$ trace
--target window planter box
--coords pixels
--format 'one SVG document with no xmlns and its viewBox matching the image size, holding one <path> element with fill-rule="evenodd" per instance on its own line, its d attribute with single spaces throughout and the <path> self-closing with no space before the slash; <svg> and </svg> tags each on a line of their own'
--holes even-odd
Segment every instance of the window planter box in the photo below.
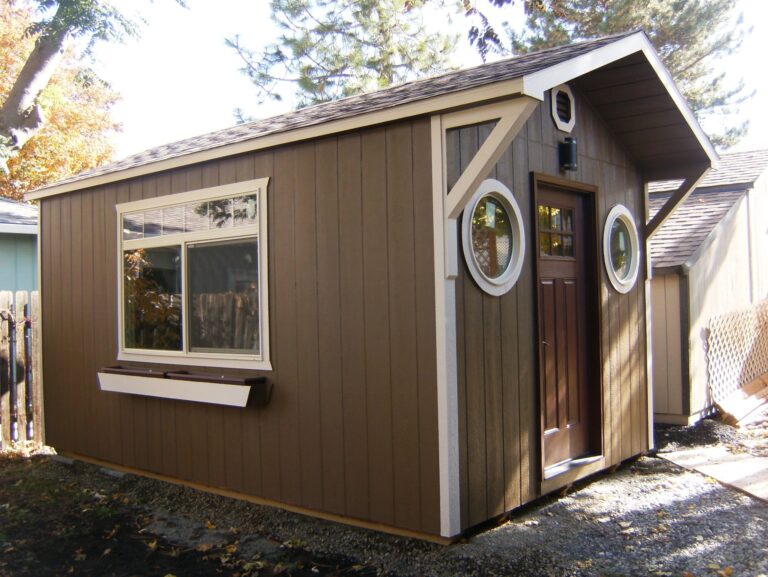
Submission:
<svg viewBox="0 0 768 577">
<path fill-rule="evenodd" d="M 244 407 L 250 402 L 255 405 L 265 405 L 269 401 L 272 386 L 265 377 L 240 377 L 232 375 L 221 375 L 190 373 L 184 371 L 170 372 L 162 372 L 155 369 L 149 369 L 129 367 L 108 367 L 100 370 L 98 374 L 99 384 L 102 391 L 116 392 L 130 394 L 229 406 Z"/>
</svg>

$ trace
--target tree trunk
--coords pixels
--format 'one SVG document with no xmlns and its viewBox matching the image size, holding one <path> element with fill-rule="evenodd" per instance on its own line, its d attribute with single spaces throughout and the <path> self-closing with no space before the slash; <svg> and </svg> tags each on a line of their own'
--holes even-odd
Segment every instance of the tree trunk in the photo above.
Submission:
<svg viewBox="0 0 768 577">
<path fill-rule="evenodd" d="M 57 66 L 68 30 L 56 30 L 42 35 L 38 38 L 33 49 L 0 111 L 0 170 L 7 170 L 7 161 L 17 155 L 26 142 L 38 131 L 44 121 L 43 111 L 36 103 L 39 94 L 47 85 Z"/>
</svg>

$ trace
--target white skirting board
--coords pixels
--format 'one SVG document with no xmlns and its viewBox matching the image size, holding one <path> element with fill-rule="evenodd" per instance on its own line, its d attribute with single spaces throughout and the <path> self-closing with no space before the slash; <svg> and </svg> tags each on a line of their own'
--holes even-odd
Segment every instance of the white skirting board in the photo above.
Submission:
<svg viewBox="0 0 768 577">
<path fill-rule="evenodd" d="M 187 381 L 163 378 L 115 374 L 98 372 L 98 377 L 101 390 L 105 391 L 156 397 L 238 407 L 246 407 L 251 388 L 249 385 L 237 385 L 209 382 Z"/>
</svg>

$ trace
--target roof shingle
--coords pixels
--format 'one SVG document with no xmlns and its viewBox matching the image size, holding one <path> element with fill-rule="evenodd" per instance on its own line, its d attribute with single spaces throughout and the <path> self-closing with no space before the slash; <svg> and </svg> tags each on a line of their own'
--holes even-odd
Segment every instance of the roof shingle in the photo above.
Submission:
<svg viewBox="0 0 768 577">
<path fill-rule="evenodd" d="M 40 190 L 149 164 L 248 140 L 386 109 L 405 104 L 490 84 L 520 78 L 589 52 L 638 32 L 633 31 L 565 46 L 543 50 L 466 69 L 446 73 L 435 77 L 413 81 L 365 94 L 316 105 L 266 119 L 243 124 L 153 148 L 57 182 Z"/>
</svg>

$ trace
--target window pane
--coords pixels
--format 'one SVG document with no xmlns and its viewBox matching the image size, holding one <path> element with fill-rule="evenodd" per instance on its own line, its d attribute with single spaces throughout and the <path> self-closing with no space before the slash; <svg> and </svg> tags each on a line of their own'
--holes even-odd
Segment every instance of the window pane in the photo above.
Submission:
<svg viewBox="0 0 768 577">
<path fill-rule="evenodd" d="M 232 199 L 219 199 L 221 200 L 210 201 L 208 204 L 208 208 L 211 228 L 225 228 L 233 226 L 233 220 Z"/>
<path fill-rule="evenodd" d="M 563 230 L 567 232 L 573 232 L 573 211 L 570 209 L 562 209 L 563 219 Z"/>
<path fill-rule="evenodd" d="M 485 276 L 492 279 L 499 277 L 506 272 L 512 258 L 513 242 L 510 220 L 507 212 L 499 200 L 490 195 L 488 195 L 480 199 L 473 212 L 471 229 L 472 247 L 476 263 Z"/>
<path fill-rule="evenodd" d="M 539 229 L 543 231 L 550 229 L 549 212 L 549 207 L 540 205 L 538 208 L 539 220 Z"/>
<path fill-rule="evenodd" d="M 160 236 L 162 231 L 162 210 L 150 210 L 144 212 L 144 237 L 147 238 Z"/>
<path fill-rule="evenodd" d="M 611 257 L 611 265 L 618 279 L 624 281 L 628 276 L 630 271 L 632 257 L 630 240 L 628 226 L 618 217 L 612 225 L 610 237 Z"/>
<path fill-rule="evenodd" d="M 561 209 L 553 207 L 550 208 L 551 216 L 551 230 L 562 230 L 561 213 Z"/>
<path fill-rule="evenodd" d="M 563 238 L 563 256 L 574 257 L 573 240 L 573 236 L 571 235 L 564 234 L 562 238 Z"/>
<path fill-rule="evenodd" d="M 242 240 L 189 245 L 187 249 L 187 265 L 189 282 L 190 346 L 189 350 L 195 352 L 218 352 L 260 354 L 258 268 L 258 240 L 251 238 Z"/>
<path fill-rule="evenodd" d="M 209 229 L 208 206 L 208 201 L 188 204 L 184 206 L 185 216 L 185 231 L 188 232 L 204 231 Z"/>
<path fill-rule="evenodd" d="M 144 217 L 143 213 L 135 213 L 131 214 L 125 214 L 123 217 L 123 239 L 126 240 L 138 239 L 143 238 L 143 233 Z"/>
<path fill-rule="evenodd" d="M 539 237 L 540 239 L 540 256 L 551 256 L 550 234 L 545 232 L 546 233 L 540 233 Z"/>
<path fill-rule="evenodd" d="M 182 206 L 166 207 L 162 209 L 162 221 L 163 227 L 162 234 L 165 235 L 179 234 L 184 232 L 184 207 Z"/>
<path fill-rule="evenodd" d="M 562 235 L 556 234 L 551 234 L 551 256 L 563 256 L 563 244 Z"/>
<path fill-rule="evenodd" d="M 256 224 L 258 221 L 258 196 L 254 194 L 234 198 L 234 207 L 233 211 L 234 219 L 234 224 L 236 227 Z"/>
<path fill-rule="evenodd" d="M 182 351 L 181 328 L 181 263 L 179 246 L 164 247 L 130 250 L 124 252 L 124 324 L 126 348 Z"/>
</svg>

